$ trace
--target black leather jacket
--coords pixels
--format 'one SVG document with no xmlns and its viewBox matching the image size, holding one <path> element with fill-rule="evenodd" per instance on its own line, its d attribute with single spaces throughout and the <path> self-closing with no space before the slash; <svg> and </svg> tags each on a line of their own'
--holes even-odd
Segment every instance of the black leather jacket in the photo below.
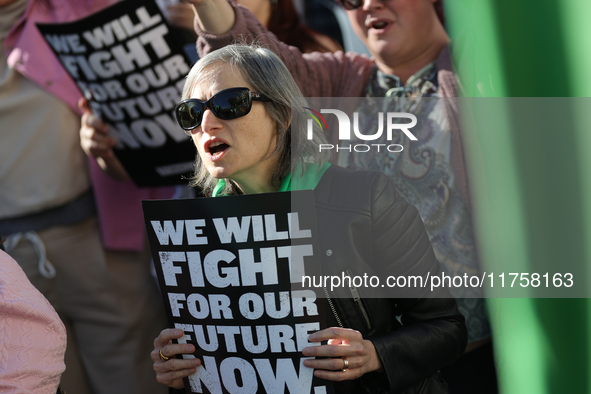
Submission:
<svg viewBox="0 0 591 394">
<path fill-rule="evenodd" d="M 431 247 L 424 225 L 416 209 L 399 196 L 389 178 L 382 172 L 352 171 L 332 165 L 325 173 L 315 190 L 316 210 L 320 246 L 323 259 L 323 275 L 377 275 L 383 282 L 388 275 L 426 275 L 428 271 L 433 275 L 440 274 L 440 267 Z M 356 381 L 337 383 L 337 392 L 396 393 L 431 392 L 420 388 L 438 369 L 450 364 L 463 353 L 467 342 L 467 334 L 464 318 L 458 310 L 455 301 L 445 289 L 436 294 L 422 293 L 431 298 L 409 298 L 393 289 L 390 297 L 384 297 L 384 290 L 370 295 L 371 288 L 347 288 L 332 292 L 327 302 L 334 318 L 328 323 L 358 330 L 373 343 L 381 360 L 384 371 L 366 374 Z"/>
</svg>

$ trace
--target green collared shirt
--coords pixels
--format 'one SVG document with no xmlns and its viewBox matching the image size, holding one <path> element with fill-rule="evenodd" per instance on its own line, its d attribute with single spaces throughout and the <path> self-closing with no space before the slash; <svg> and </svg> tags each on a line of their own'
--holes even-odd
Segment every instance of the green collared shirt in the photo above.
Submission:
<svg viewBox="0 0 591 394">
<path fill-rule="evenodd" d="M 300 177 L 296 177 L 292 180 L 291 172 L 283 179 L 278 190 L 280 192 L 295 190 L 304 190 L 315 189 L 315 188 L 326 170 L 330 167 L 330 163 L 325 162 L 320 166 L 313 164 L 307 164 L 304 174 Z M 226 184 L 225 179 L 220 179 L 213 190 L 212 197 L 221 196 Z M 301 172 L 301 164 L 298 164 L 293 172 L 297 173 Z"/>
</svg>

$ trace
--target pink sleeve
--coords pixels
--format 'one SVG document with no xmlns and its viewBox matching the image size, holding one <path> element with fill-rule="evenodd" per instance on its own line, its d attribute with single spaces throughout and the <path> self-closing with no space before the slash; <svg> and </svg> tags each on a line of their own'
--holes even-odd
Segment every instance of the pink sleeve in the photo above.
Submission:
<svg viewBox="0 0 591 394">
<path fill-rule="evenodd" d="M 10 394 L 55 394 L 62 374 L 65 369 L 64 358 L 66 346 L 66 329 L 54 309 L 45 298 L 30 282 L 16 261 L 3 251 L 0 251 L 0 392 Z"/>
<path fill-rule="evenodd" d="M 64 69 L 56 56 L 42 36 L 35 23 L 61 23 L 73 21 L 83 18 L 117 2 L 117 0 L 95 0 L 75 1 L 49 0 L 45 2 L 30 0 L 23 18 L 12 27 L 4 42 L 4 48 L 7 55 L 7 63 L 16 70 L 48 92 L 60 99 L 70 106 L 75 112 L 80 113 L 77 103 L 82 95 L 76 84 Z"/>
</svg>

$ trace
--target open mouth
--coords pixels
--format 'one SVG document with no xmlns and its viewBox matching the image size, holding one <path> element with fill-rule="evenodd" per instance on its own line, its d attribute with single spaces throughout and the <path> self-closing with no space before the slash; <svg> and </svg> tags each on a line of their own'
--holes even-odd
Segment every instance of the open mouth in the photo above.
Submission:
<svg viewBox="0 0 591 394">
<path fill-rule="evenodd" d="M 375 22 L 371 24 L 371 28 L 376 29 L 381 29 L 385 28 L 388 24 L 387 22 Z"/>
<path fill-rule="evenodd" d="M 218 140 L 217 141 L 213 141 L 206 143 L 205 150 L 210 156 L 212 160 L 219 159 L 224 152 L 231 147 L 226 143 L 222 141 Z"/>
<path fill-rule="evenodd" d="M 375 19 L 377 20 L 371 20 L 365 25 L 369 28 L 367 29 L 379 30 L 383 30 L 388 27 L 391 23 L 391 22 L 383 20 L 379 20 Z"/>
</svg>

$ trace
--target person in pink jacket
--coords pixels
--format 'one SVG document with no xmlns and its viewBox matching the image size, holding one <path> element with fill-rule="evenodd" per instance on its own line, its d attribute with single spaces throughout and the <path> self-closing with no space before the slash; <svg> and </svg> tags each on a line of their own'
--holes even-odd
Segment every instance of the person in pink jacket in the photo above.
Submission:
<svg viewBox="0 0 591 394">
<path fill-rule="evenodd" d="M 58 315 L 47 300 L 30 282 L 16 261 L 0 249 L 0 315 L 2 319 L 0 326 L 0 393 L 29 394 L 56 394 L 61 375 L 65 369 L 64 358 L 66 347 L 66 330 Z"/>
<path fill-rule="evenodd" d="M 68 330 L 68 346 L 65 360 L 67 369 L 62 378 L 62 389 L 72 393 L 159 393 L 166 392 L 152 379 L 150 353 L 153 338 L 167 325 L 161 298 L 149 270 L 151 257 L 147 248 L 140 199 L 171 198 L 174 188 L 138 189 L 129 181 L 113 181 L 103 174 L 93 159 L 89 162 L 80 146 L 80 110 L 77 105 L 81 94 L 37 29 L 34 22 L 51 23 L 68 22 L 82 18 L 117 2 L 113 0 L 0 0 L 0 130 L 0 238 L 5 239 L 6 250 L 21 266 L 30 280 L 52 304 Z"/>
</svg>

